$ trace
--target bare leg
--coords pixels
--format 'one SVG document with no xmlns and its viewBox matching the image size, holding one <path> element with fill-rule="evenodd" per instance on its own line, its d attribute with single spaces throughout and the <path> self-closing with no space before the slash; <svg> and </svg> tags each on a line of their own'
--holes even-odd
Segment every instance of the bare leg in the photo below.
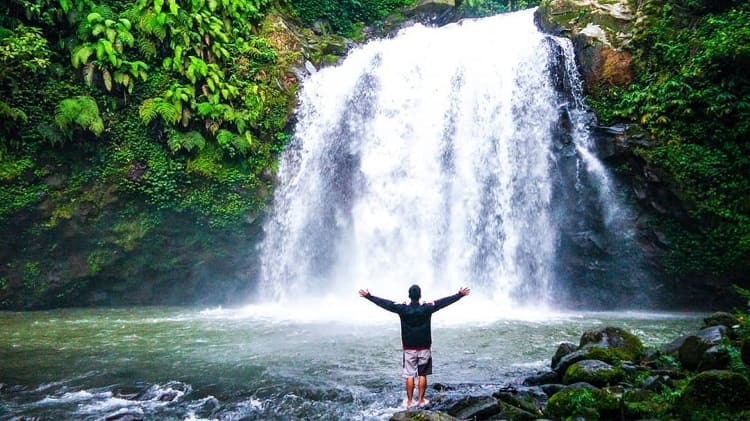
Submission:
<svg viewBox="0 0 750 421">
<path fill-rule="evenodd" d="M 406 379 L 406 385 L 407 403 L 406 407 L 409 408 L 412 406 L 413 399 L 414 385 L 414 377 L 410 377 Z"/>
<path fill-rule="evenodd" d="M 419 376 L 418 389 L 418 405 L 423 405 L 424 403 L 424 397 L 427 385 L 427 377 L 425 376 Z"/>
</svg>

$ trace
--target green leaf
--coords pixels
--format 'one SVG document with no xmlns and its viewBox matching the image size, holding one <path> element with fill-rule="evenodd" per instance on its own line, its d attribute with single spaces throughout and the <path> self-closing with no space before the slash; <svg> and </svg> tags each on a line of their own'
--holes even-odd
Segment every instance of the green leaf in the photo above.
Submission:
<svg viewBox="0 0 750 421">
<path fill-rule="evenodd" d="M 110 72 L 106 70 L 105 69 L 102 73 L 103 80 L 105 87 L 107 91 L 111 91 L 113 86 L 112 79 Z"/>
<path fill-rule="evenodd" d="M 90 57 L 94 51 L 90 44 L 84 44 L 77 47 L 73 51 L 71 57 L 72 65 L 77 68 L 86 63 L 88 63 Z"/>
<path fill-rule="evenodd" d="M 169 7 L 170 11 L 173 15 L 177 15 L 179 10 L 179 6 L 176 1 L 177 0 L 169 0 Z"/>
<path fill-rule="evenodd" d="M 87 22 L 91 24 L 93 23 L 100 22 L 104 19 L 102 15 L 98 13 L 94 12 L 87 14 Z"/>
</svg>

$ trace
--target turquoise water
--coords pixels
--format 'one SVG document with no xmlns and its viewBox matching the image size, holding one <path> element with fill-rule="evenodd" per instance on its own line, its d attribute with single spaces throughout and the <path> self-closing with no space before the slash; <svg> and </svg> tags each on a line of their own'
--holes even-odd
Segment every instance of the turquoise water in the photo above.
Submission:
<svg viewBox="0 0 750 421">
<path fill-rule="evenodd" d="M 207 310 L 184 308 L 130 308 L 122 309 L 84 309 L 0 314 L 0 419 L 31 415 L 47 419 L 101 419 L 130 416 L 154 419 L 386 419 L 399 409 L 403 396 L 400 368 L 400 340 L 397 318 L 347 322 L 318 320 L 313 322 L 285 319 L 279 315 L 237 310 Z M 434 373 L 429 382 L 453 386 L 454 393 L 479 393 L 519 381 L 526 375 L 547 367 L 558 343 L 565 341 L 577 342 L 583 330 L 611 325 L 623 327 L 639 335 L 647 346 L 659 345 L 699 326 L 701 315 L 654 313 L 586 313 L 557 315 L 534 321 L 514 320 L 447 323 L 448 314 L 437 313 L 433 320 Z M 438 392 L 429 388 L 428 395 L 436 399 Z"/>
</svg>

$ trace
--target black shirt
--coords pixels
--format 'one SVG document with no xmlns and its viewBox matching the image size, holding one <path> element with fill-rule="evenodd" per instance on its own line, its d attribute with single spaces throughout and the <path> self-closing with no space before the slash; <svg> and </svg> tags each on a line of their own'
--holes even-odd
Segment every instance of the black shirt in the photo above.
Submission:
<svg viewBox="0 0 750 421">
<path fill-rule="evenodd" d="M 431 317 L 433 313 L 459 300 L 462 296 L 459 292 L 457 294 L 436 300 L 432 303 L 419 304 L 416 300 L 409 304 L 398 304 L 392 301 L 377 297 L 370 294 L 365 297 L 371 301 L 386 310 L 399 314 L 401 323 L 401 332 L 403 348 L 412 350 L 417 349 L 429 349 L 431 346 Z"/>
</svg>

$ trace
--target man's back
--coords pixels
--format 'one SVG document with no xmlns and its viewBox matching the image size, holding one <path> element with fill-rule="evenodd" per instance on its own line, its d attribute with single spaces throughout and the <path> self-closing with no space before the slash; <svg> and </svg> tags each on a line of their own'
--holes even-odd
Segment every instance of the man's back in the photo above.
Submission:
<svg viewBox="0 0 750 421">
<path fill-rule="evenodd" d="M 377 297 L 370 294 L 366 298 L 381 307 L 387 310 L 398 314 L 401 322 L 401 332 L 403 349 L 429 349 L 431 346 L 431 314 L 459 300 L 463 295 L 457 294 L 437 300 L 431 303 L 424 303 L 420 304 L 414 300 L 409 304 L 397 304 L 392 301 Z"/>
</svg>

